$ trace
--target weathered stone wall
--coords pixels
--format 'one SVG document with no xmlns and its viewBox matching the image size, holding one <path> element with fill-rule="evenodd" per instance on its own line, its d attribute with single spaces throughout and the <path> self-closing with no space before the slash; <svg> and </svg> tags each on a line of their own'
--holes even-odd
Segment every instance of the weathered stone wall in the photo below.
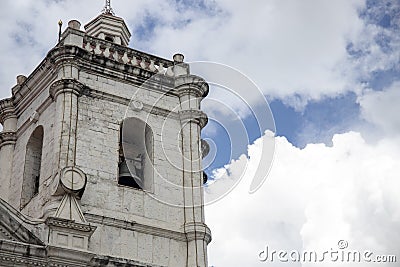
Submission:
<svg viewBox="0 0 400 267">
<path fill-rule="evenodd" d="M 170 203 L 178 203 L 183 204 L 183 193 L 181 188 L 173 185 L 182 185 L 182 171 L 171 164 L 166 157 L 163 149 L 169 150 L 168 154 L 176 156 L 174 161 L 182 161 L 178 145 L 180 125 L 179 119 L 168 119 L 167 128 L 163 130 L 166 118 L 162 115 L 150 114 L 145 110 L 131 110 L 127 105 L 103 99 L 99 95 L 94 96 L 89 93 L 79 97 L 77 147 L 77 157 L 76 164 L 88 175 L 88 183 L 81 202 L 84 213 L 94 214 L 138 223 L 154 227 L 181 231 L 184 223 L 184 210 L 161 202 L 152 197 L 166 196 Z M 119 257 L 132 258 L 161 265 L 176 266 L 184 266 L 183 259 L 176 256 L 185 254 L 186 244 L 184 240 L 178 241 L 172 238 L 167 238 L 148 233 L 126 230 L 119 228 L 99 224 L 90 241 L 90 248 L 94 250 L 112 254 Z M 120 130 L 121 123 L 125 117 L 136 117 L 146 122 L 150 127 L 153 133 L 154 143 L 154 177 L 144 177 L 153 180 L 152 190 L 148 192 L 118 185 L 118 166 Z M 134 99 L 142 102 L 145 107 L 150 106 L 170 110 L 180 103 L 178 97 L 166 96 L 162 97 L 161 92 L 140 89 L 136 86 L 118 81 L 108 80 L 101 76 L 80 72 L 80 81 L 89 87 L 89 91 L 96 90 L 124 98 L 128 100 L 134 95 Z"/>
<path fill-rule="evenodd" d="M 39 193 L 24 207 L 23 212 L 26 214 L 35 218 L 41 218 L 43 215 L 43 206 L 49 199 L 48 187 L 52 176 L 56 170 L 55 168 L 54 141 L 53 123 L 55 110 L 54 109 L 54 105 L 50 102 L 49 106 L 44 109 L 42 113 L 38 115 L 36 123 L 29 118 L 48 100 L 49 96 L 48 90 L 43 90 L 33 102 L 23 111 L 18 120 L 18 138 L 16 143 L 14 152 L 13 169 L 10 191 L 10 204 L 19 210 L 21 202 L 22 189 L 25 165 L 27 144 L 33 132 L 38 126 L 42 126 L 44 134 L 43 139 L 42 155 L 40 172 Z M 39 90 L 39 88 L 34 89 Z"/>
<path fill-rule="evenodd" d="M 201 162 L 200 157 L 200 131 L 206 122 L 206 115 L 199 110 L 200 100 L 208 91 L 201 78 L 189 74 L 186 68 L 177 66 L 178 61 L 169 61 L 90 37 L 76 29 L 68 29 L 65 34 L 76 34 L 75 41 L 55 48 L 28 79 L 26 83 L 13 90 L 14 96 L 21 90 L 14 100 L 16 115 L 18 119 L 9 202 L 16 208 L 20 208 L 24 169 L 27 143 L 33 132 L 39 126 L 43 126 L 44 133 L 40 177 L 39 193 L 22 209 L 22 213 L 35 218 L 47 218 L 56 215 L 55 211 L 64 195 L 74 199 L 81 220 L 76 225 L 70 211 L 68 218 L 60 216 L 61 225 L 54 225 L 71 235 L 80 233 L 80 226 L 94 226 L 88 249 L 94 254 L 135 260 L 157 266 L 207 266 L 206 247 L 211 238 L 209 230 L 204 223 Z M 153 166 L 146 165 L 144 180 L 151 182 L 143 191 L 118 184 L 118 172 L 121 124 L 125 118 L 138 118 L 149 126 L 152 134 L 145 134 L 145 138 L 150 138 Z M 84 192 L 72 193 L 59 182 L 65 166 L 78 169 L 86 175 L 87 183 Z M 139 84 L 155 73 L 159 73 L 162 77 L 145 88 L 139 88 Z M 55 241 L 49 244 L 76 249 Z M 175 84 L 179 83 L 179 88 L 170 88 Z M 50 240 L 55 240 L 50 232 Z M 152 166 L 152 172 L 147 171 Z"/>
</svg>

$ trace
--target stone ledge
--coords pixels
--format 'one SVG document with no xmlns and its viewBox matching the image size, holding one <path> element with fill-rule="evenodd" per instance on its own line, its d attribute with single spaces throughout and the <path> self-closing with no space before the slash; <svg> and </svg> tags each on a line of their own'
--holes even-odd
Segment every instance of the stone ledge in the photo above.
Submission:
<svg viewBox="0 0 400 267">
<path fill-rule="evenodd" d="M 99 267 L 103 266 L 114 267 L 118 267 L 122 266 L 127 267 L 167 267 L 165 266 L 156 265 L 150 264 L 142 263 L 138 261 L 120 258 L 117 258 L 109 256 L 95 256 L 88 264 L 88 266 Z"/>
<path fill-rule="evenodd" d="M 96 227 L 91 225 L 78 223 L 75 222 L 70 220 L 59 218 L 50 217 L 46 220 L 46 224 L 49 226 L 53 226 L 57 227 L 66 228 L 77 231 L 82 232 L 86 232 L 93 233 L 96 229 Z"/>
<path fill-rule="evenodd" d="M 107 217 L 94 214 L 85 213 L 84 215 L 88 222 L 103 225 L 129 230 L 135 231 L 143 233 L 162 237 L 166 238 L 170 238 L 179 241 L 186 241 L 186 237 L 184 232 L 180 232 L 162 228 L 158 227 L 141 224 L 134 221 L 128 221 Z"/>
</svg>

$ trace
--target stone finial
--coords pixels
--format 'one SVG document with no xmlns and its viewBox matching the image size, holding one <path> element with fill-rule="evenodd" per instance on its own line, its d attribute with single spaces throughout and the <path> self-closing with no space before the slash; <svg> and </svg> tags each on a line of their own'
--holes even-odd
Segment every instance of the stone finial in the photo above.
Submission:
<svg viewBox="0 0 400 267">
<path fill-rule="evenodd" d="M 27 77 L 23 75 L 18 75 L 16 79 L 17 79 L 17 84 L 20 85 L 21 85 L 26 81 Z"/>
<path fill-rule="evenodd" d="M 81 24 L 79 21 L 75 20 L 72 20 L 68 22 L 68 27 L 76 30 L 80 30 Z"/>
<path fill-rule="evenodd" d="M 175 63 L 183 63 L 184 59 L 184 55 L 179 53 L 178 53 L 174 55 L 173 54 L 173 59 Z"/>
</svg>

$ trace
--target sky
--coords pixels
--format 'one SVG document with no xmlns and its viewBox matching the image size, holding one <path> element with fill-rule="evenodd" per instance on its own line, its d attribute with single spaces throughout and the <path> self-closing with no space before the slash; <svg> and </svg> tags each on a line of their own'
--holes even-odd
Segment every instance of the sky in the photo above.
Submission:
<svg viewBox="0 0 400 267">
<path fill-rule="evenodd" d="M 209 246 L 209 264 L 216 267 L 261 266 L 400 266 L 400 115 L 400 0 L 257 0 L 247 1 L 225 0 L 139 0 L 135 1 L 113 0 L 112 7 L 117 15 L 124 18 L 132 33 L 130 47 L 170 59 L 177 52 L 183 53 L 187 62 L 216 62 L 235 72 L 234 77 L 246 78 L 253 94 L 239 92 L 237 97 L 224 88 L 212 83 L 210 94 L 202 106 L 211 119 L 202 136 L 210 142 L 214 156 L 206 170 L 212 184 L 206 188 L 206 198 L 217 199 L 220 194 L 217 188 L 237 186 L 220 200 L 206 205 L 206 221 L 213 233 L 213 240 Z M 76 19 L 85 24 L 99 14 L 104 4 L 102 0 L 4 0 L 2 4 L 0 20 L 0 98 L 8 97 L 19 73 L 29 75 L 57 42 L 58 20 L 62 18 L 65 26 L 69 20 Z M 320 251 L 338 249 L 339 240 L 347 241 L 349 249 L 363 251 L 368 250 L 377 255 L 397 255 L 398 263 L 373 263 L 357 264 L 326 261 L 318 264 L 299 262 L 261 261 L 259 257 L 266 247 L 277 250 Z M 250 185 L 261 165 L 266 179 L 256 192 L 249 193 Z M 269 118 L 272 112 L 275 124 L 259 124 L 262 119 Z M 246 135 L 235 136 L 239 126 Z M 274 147 L 266 151 L 265 144 L 273 142 Z"/>
</svg>

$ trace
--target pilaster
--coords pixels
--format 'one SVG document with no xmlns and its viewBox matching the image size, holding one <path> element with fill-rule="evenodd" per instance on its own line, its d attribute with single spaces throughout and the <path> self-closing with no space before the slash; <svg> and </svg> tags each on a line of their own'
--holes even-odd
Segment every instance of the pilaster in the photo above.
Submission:
<svg viewBox="0 0 400 267">
<path fill-rule="evenodd" d="M 0 197 L 7 201 L 9 200 L 10 184 L 12 177 L 12 169 L 14 153 L 14 149 L 16 141 L 17 118 L 15 114 L 15 109 L 13 103 L 11 99 L 5 99 L 0 102 L 0 123 L 2 124 L 3 128 L 2 132 L 0 132 Z"/>
<path fill-rule="evenodd" d="M 181 142 L 183 169 L 183 180 L 185 219 L 184 227 L 187 240 L 187 266 L 207 266 L 207 245 L 211 239 L 211 234 L 208 228 L 204 223 L 204 197 L 201 140 L 200 132 L 207 122 L 207 117 L 205 113 L 200 110 L 200 102 L 204 96 L 208 94 L 208 84 L 201 78 L 197 76 L 188 74 L 176 77 L 175 82 L 175 91 L 179 96 L 181 109 L 179 113 L 181 124 Z"/>
<path fill-rule="evenodd" d="M 54 82 L 50 88 L 50 93 L 56 104 L 55 127 L 55 139 L 58 144 L 56 147 L 57 169 L 60 170 L 66 167 L 71 167 L 75 166 L 76 158 L 76 144 L 78 112 L 78 98 L 81 93 L 83 86 L 81 83 L 74 79 L 68 78 L 64 78 Z"/>
</svg>

